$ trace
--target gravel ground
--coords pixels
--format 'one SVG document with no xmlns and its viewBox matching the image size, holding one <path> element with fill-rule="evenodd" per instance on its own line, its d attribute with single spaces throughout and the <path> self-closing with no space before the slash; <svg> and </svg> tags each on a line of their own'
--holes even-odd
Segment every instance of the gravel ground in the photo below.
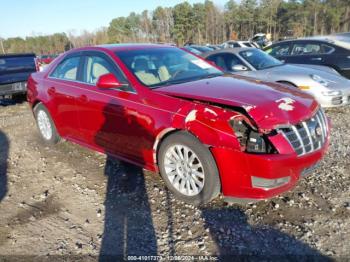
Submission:
<svg viewBox="0 0 350 262">
<path fill-rule="evenodd" d="M 240 255 L 258 259 L 262 256 L 271 256 L 277 260 L 286 255 L 285 259 L 350 260 L 350 115 L 350 108 L 328 110 L 327 114 L 333 122 L 331 146 L 328 154 L 317 171 L 302 180 L 294 190 L 273 199 L 246 206 L 228 205 L 220 198 L 206 206 L 198 208 L 177 201 L 167 190 L 157 174 L 146 172 L 135 167 L 127 166 L 71 143 L 63 142 L 54 147 L 48 148 L 41 142 L 31 114 L 26 103 L 0 106 L 0 261 L 21 258 L 25 261 L 36 260 L 41 256 L 50 260 L 56 259 L 87 260 L 107 259 L 109 255 L 161 255 L 165 257 L 177 255 L 216 255 L 229 260 Z"/>
</svg>

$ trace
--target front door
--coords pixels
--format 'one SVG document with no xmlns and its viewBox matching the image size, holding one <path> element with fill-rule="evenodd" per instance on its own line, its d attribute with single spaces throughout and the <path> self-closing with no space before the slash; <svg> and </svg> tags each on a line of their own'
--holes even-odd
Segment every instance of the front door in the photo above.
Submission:
<svg viewBox="0 0 350 262">
<path fill-rule="evenodd" d="M 139 108 L 144 106 L 138 94 L 128 84 L 125 78 L 119 69 L 110 58 L 101 53 L 89 52 L 84 57 L 85 63 L 83 76 L 84 85 L 80 90 L 80 94 L 77 100 L 77 107 L 80 127 L 85 143 L 95 148 L 108 154 L 124 157 L 139 163 L 144 162 L 142 148 L 152 148 L 154 138 L 144 125 L 142 118 L 144 118 L 143 113 L 139 113 Z M 99 77 L 108 73 L 112 73 L 117 77 L 119 81 L 126 84 L 126 87 L 115 89 L 104 89 L 96 87 L 96 83 Z"/>
<path fill-rule="evenodd" d="M 80 138 L 77 110 L 75 102 L 78 94 L 77 89 L 79 86 L 79 76 L 81 60 L 79 54 L 74 56 L 65 58 L 45 80 L 44 84 L 46 85 L 47 94 L 49 102 L 48 107 L 61 136 L 76 139 Z"/>
</svg>

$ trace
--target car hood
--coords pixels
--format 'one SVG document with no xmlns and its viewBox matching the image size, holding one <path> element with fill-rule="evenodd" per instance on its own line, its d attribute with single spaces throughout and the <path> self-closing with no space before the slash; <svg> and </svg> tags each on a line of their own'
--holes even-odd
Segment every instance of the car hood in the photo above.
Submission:
<svg viewBox="0 0 350 262">
<path fill-rule="evenodd" d="M 301 77 L 306 77 L 311 79 L 310 75 L 312 74 L 321 76 L 323 78 L 331 82 L 332 83 L 337 84 L 335 83 L 342 84 L 350 81 L 347 79 L 336 73 L 331 71 L 333 69 L 325 69 L 321 70 L 322 67 L 318 68 L 311 66 L 306 65 L 302 66 L 300 65 L 296 65 L 284 64 L 284 65 L 273 67 L 265 70 L 267 71 L 267 72 L 279 75 L 284 74 L 286 74 L 290 76 Z M 348 88 L 349 84 L 347 84 Z"/>
<path fill-rule="evenodd" d="M 312 96 L 298 90 L 278 84 L 264 82 L 250 78 L 239 76 L 226 75 L 218 77 L 212 78 L 161 87 L 155 91 L 168 95 L 181 98 L 197 100 L 205 102 L 210 102 L 219 105 L 236 108 L 241 108 L 245 110 L 256 123 L 259 129 L 273 129 L 279 125 L 297 124 L 301 121 L 311 117 L 318 107 L 318 103 L 314 100 Z"/>
</svg>

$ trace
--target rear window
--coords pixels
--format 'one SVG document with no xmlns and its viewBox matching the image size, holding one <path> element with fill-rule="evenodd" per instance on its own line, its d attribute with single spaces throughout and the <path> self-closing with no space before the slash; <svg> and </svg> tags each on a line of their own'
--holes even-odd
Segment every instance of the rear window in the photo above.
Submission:
<svg viewBox="0 0 350 262">
<path fill-rule="evenodd" d="M 3 71 L 8 71 L 27 70 L 31 70 L 35 71 L 36 68 L 35 63 L 34 57 L 0 57 L 0 71 L 5 72 Z"/>
</svg>

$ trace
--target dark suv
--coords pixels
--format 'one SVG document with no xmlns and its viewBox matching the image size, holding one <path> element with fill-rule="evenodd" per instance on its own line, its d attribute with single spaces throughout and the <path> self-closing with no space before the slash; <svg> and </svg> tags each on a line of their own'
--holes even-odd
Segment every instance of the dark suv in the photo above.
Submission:
<svg viewBox="0 0 350 262">
<path fill-rule="evenodd" d="M 297 39 L 284 41 L 273 44 L 264 49 L 267 53 L 284 62 L 298 64 L 311 64 L 328 66 L 333 68 L 345 77 L 350 78 L 350 43 L 324 38 L 315 39 L 312 38 L 308 39 Z"/>
</svg>

